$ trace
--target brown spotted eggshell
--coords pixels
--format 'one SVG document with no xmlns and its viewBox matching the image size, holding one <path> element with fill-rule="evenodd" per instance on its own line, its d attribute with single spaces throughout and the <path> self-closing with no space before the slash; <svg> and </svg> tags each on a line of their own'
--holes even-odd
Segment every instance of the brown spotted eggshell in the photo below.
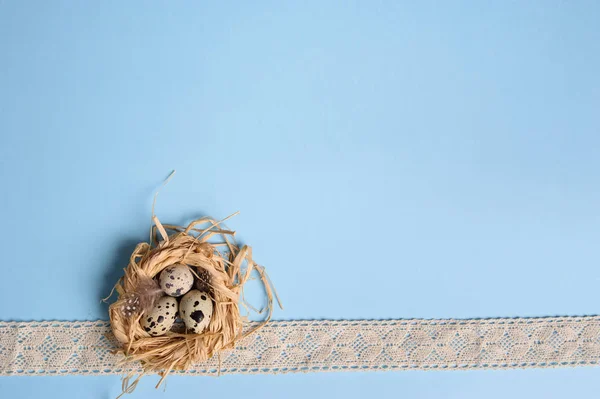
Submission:
<svg viewBox="0 0 600 399">
<path fill-rule="evenodd" d="M 158 300 L 155 306 L 149 313 L 142 316 L 141 325 L 146 332 L 153 336 L 158 336 L 166 334 L 172 327 L 178 314 L 178 304 L 175 298 L 168 296 L 164 296 Z"/>
<path fill-rule="evenodd" d="M 187 293 L 191 289 L 194 282 L 194 277 L 189 267 L 185 265 L 178 265 L 169 266 L 162 271 L 159 277 L 159 283 L 161 288 L 168 296 L 179 297 Z"/>
<path fill-rule="evenodd" d="M 181 299 L 180 306 L 180 316 L 185 324 L 188 331 L 198 334 L 203 332 L 208 326 L 212 318 L 213 310 L 213 303 L 208 293 L 196 290 L 191 290 Z"/>
</svg>

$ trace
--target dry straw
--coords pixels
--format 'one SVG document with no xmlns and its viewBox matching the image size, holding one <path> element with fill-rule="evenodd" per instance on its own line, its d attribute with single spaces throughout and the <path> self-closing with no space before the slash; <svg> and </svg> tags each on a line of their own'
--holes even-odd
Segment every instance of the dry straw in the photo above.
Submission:
<svg viewBox="0 0 600 399">
<path fill-rule="evenodd" d="M 253 261 L 251 248 L 247 246 L 238 247 L 234 238 L 235 232 L 226 229 L 222 222 L 206 217 L 194 221 L 186 227 L 161 224 L 153 215 L 153 225 L 150 243 L 142 242 L 135 249 L 123 276 L 115 286 L 119 299 L 108 308 L 113 333 L 122 346 L 118 351 L 125 356 L 124 362 L 140 362 L 144 373 L 157 373 L 162 376 L 157 388 L 172 370 L 186 370 L 194 363 L 205 361 L 223 350 L 233 349 L 238 341 L 260 328 L 270 320 L 273 308 L 273 297 L 278 298 L 264 269 Z M 162 270 L 173 264 L 186 264 L 209 288 L 214 304 L 214 313 L 207 330 L 200 334 L 187 333 L 184 329 L 175 329 L 163 336 L 153 337 L 142 328 L 139 321 L 155 299 L 147 289 Z M 243 285 L 250 279 L 255 271 L 265 290 L 267 301 L 263 323 L 252 329 L 244 329 L 245 317 L 240 316 L 240 306 L 244 306 L 243 299 Z M 130 315 L 122 311 L 132 298 L 144 301 L 144 296 L 148 296 L 146 306 L 139 306 L 136 312 Z M 130 384 L 133 374 L 124 378 L 123 393 L 132 392 L 141 377 L 140 375 Z"/>
</svg>

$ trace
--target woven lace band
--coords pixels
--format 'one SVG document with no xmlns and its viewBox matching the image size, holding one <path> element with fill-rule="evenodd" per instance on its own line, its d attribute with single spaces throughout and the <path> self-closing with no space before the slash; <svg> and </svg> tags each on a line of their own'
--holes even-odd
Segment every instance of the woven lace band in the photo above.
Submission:
<svg viewBox="0 0 600 399">
<path fill-rule="evenodd" d="M 192 369 L 179 373 L 194 374 L 243 373 L 274 373 L 342 371 L 395 370 L 530 368 L 593 366 L 600 363 L 600 316 L 580 317 L 444 320 L 328 321 L 281 321 L 271 322 L 257 333 L 240 342 L 235 349 L 220 354 L 220 362 L 216 357 L 207 362 L 194 365 Z M 138 365 L 124 367 L 119 365 L 120 357 L 111 353 L 117 347 L 107 321 L 86 322 L 0 322 L 0 375 L 120 374 L 139 370 Z"/>
</svg>

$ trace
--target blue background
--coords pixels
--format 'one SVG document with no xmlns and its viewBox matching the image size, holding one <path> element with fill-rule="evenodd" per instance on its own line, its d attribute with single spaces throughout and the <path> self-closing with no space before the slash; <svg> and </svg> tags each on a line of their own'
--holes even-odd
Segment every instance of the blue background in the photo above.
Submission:
<svg viewBox="0 0 600 399">
<path fill-rule="evenodd" d="M 1 260 L 0 320 L 106 320 L 106 307 L 98 301 L 110 291 L 135 244 L 148 238 L 152 194 L 173 168 L 178 172 L 159 197 L 156 212 L 162 221 L 180 224 L 207 213 L 220 219 L 237 210 L 243 212 L 229 223 L 271 275 L 286 307 L 277 319 L 537 316 L 598 314 L 600 242 L 600 3 L 595 1 L 509 1 L 222 2 L 218 5 L 195 2 L 144 2 L 0 1 L 0 240 Z M 597 393 L 598 369 L 555 370 L 312 374 L 278 376 L 170 377 L 166 391 L 153 389 L 156 379 L 146 378 L 135 397 L 329 397 L 504 398 L 593 396 Z M 119 377 L 0 377 L 0 387 L 5 397 L 115 397 L 120 391 Z"/>
</svg>

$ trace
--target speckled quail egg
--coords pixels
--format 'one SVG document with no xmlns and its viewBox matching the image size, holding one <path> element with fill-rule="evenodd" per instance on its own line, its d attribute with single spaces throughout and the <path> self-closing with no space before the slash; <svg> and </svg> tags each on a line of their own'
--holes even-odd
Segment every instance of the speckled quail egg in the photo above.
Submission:
<svg viewBox="0 0 600 399">
<path fill-rule="evenodd" d="M 175 298 L 168 296 L 164 296 L 158 300 L 155 306 L 149 313 L 142 316 L 141 324 L 145 331 L 154 336 L 158 336 L 163 335 L 170 330 L 173 325 L 178 314 L 178 304 Z"/>
<path fill-rule="evenodd" d="M 179 297 L 187 293 L 191 289 L 194 282 L 194 277 L 189 267 L 188 266 L 179 264 L 167 267 L 160 273 L 159 282 L 161 288 L 168 296 Z"/>
<path fill-rule="evenodd" d="M 185 324 L 188 331 L 198 334 L 203 332 L 208 326 L 211 320 L 213 312 L 213 303 L 208 293 L 196 290 L 191 290 L 180 300 L 180 316 Z"/>
<path fill-rule="evenodd" d="M 211 290 L 211 278 L 210 273 L 206 270 L 202 268 L 198 268 L 197 271 L 197 275 L 198 277 L 195 284 L 195 289 L 200 290 L 198 291 L 210 292 Z"/>
</svg>

